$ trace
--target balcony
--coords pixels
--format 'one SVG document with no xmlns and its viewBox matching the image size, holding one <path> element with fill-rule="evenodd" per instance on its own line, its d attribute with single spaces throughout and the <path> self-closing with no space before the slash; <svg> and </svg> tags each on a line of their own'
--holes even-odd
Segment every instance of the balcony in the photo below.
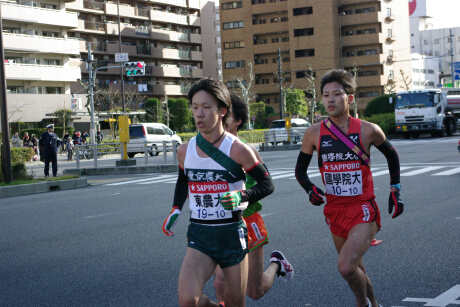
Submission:
<svg viewBox="0 0 460 307">
<path fill-rule="evenodd" d="M 80 67 L 70 66 L 58 66 L 46 65 L 24 64 L 11 64 L 5 63 L 5 72 L 7 81 L 8 80 L 47 81 L 68 82 L 76 82 L 81 76 L 81 72 Z"/>
<path fill-rule="evenodd" d="M 289 42 L 284 42 L 272 43 L 267 38 L 267 43 L 261 44 L 260 43 L 260 38 L 259 40 L 259 44 L 255 44 L 254 47 L 254 54 L 258 54 L 273 53 L 277 53 L 278 48 L 282 50 L 289 50 L 290 48 Z"/>
<path fill-rule="evenodd" d="M 23 23 L 50 25 L 57 27 L 74 28 L 78 27 L 77 18 L 77 14 L 73 12 L 67 12 L 59 10 L 48 9 L 29 6 L 24 5 L 20 5 L 8 3 L 1 3 L 2 19 L 5 20 L 15 21 Z"/>
<path fill-rule="evenodd" d="M 383 34 L 381 33 L 373 33 L 369 34 L 354 35 L 348 36 L 342 36 L 342 47 L 352 46 L 369 45 L 374 45 L 382 43 L 384 41 Z"/>
<path fill-rule="evenodd" d="M 279 22 L 275 23 L 257 24 L 256 24 L 252 26 L 252 30 L 254 35 L 268 33 L 286 32 L 289 31 L 289 23 L 287 22 Z M 233 31 L 231 30 L 225 30 L 228 31 Z"/>
<path fill-rule="evenodd" d="M 361 56 L 345 57 L 342 58 L 344 68 L 345 67 L 351 67 L 355 64 L 359 66 L 372 64 L 373 65 L 378 65 L 386 61 L 386 56 L 382 54 L 377 54 L 375 55 L 365 55 Z"/>
<path fill-rule="evenodd" d="M 189 18 L 189 25 L 196 26 L 201 26 L 201 18 L 196 16 L 190 15 Z"/>
<path fill-rule="evenodd" d="M 48 37 L 31 35 L 20 34 L 4 33 L 4 49 L 7 51 L 15 51 L 24 52 L 43 53 L 62 54 L 75 55 L 79 55 L 80 51 L 79 46 L 79 41 L 71 39 L 57 38 Z"/>
<path fill-rule="evenodd" d="M 156 0 L 152 1 L 145 1 L 147 2 L 153 2 L 161 4 L 170 5 L 174 6 L 187 7 L 187 0 Z"/>
<path fill-rule="evenodd" d="M 377 75 L 375 76 L 366 76 L 358 77 L 357 82 L 359 85 L 359 87 L 377 87 L 382 86 L 387 83 L 387 78 L 383 75 Z"/>
<path fill-rule="evenodd" d="M 103 34 L 105 34 L 106 28 L 105 23 L 99 22 L 88 21 L 82 20 L 78 20 L 78 31 L 85 32 Z"/>
<path fill-rule="evenodd" d="M 383 16 L 381 12 L 377 11 L 373 12 L 349 15 L 339 16 L 341 23 L 341 27 L 348 26 L 366 24 L 374 24 L 378 23 L 383 22 Z"/>
<path fill-rule="evenodd" d="M 203 70 L 201 69 L 191 69 L 175 67 L 167 67 L 151 66 L 147 66 L 146 69 L 146 74 L 151 74 L 156 77 L 168 77 L 185 78 L 189 77 L 196 78 L 202 78 L 203 76 Z"/>
<path fill-rule="evenodd" d="M 191 51 L 191 60 L 194 61 L 203 61 L 203 56 L 202 52 L 198 51 Z"/>
<path fill-rule="evenodd" d="M 97 13 L 102 13 L 101 11 L 105 10 L 104 9 L 104 4 L 103 2 L 99 2 L 87 0 L 75 0 L 71 2 L 66 4 L 66 8 L 72 10 L 85 11 L 89 11 Z"/>
<path fill-rule="evenodd" d="M 265 4 L 261 4 L 251 5 L 251 13 L 254 15 L 268 13 L 276 12 L 287 11 L 288 5 L 288 1 L 279 1 L 272 3 L 267 4 L 269 1 L 265 1 L 268 2 Z M 301 16 L 298 17 L 302 18 Z"/>
<path fill-rule="evenodd" d="M 123 4 L 119 5 L 120 16 L 123 17 L 129 17 L 134 18 L 132 17 L 137 17 L 135 7 Z M 108 15 L 117 16 L 118 12 L 117 3 L 112 3 L 106 2 L 105 5 L 105 14 Z"/>
<path fill-rule="evenodd" d="M 154 10 L 150 10 L 150 20 L 155 21 L 167 23 L 186 25 L 188 25 L 188 16 L 184 15 L 177 14 L 175 13 L 162 11 Z"/>
<path fill-rule="evenodd" d="M 166 48 L 152 48 L 151 54 L 154 58 L 175 59 L 190 59 L 190 51 Z"/>
<path fill-rule="evenodd" d="M 272 74 L 276 71 L 278 71 L 278 68 L 277 63 L 272 63 L 271 61 L 267 64 L 260 64 L 254 65 L 254 70 L 255 74 Z M 288 68 L 284 65 L 287 63 L 283 63 L 283 70 L 285 70 Z M 277 76 L 273 75 L 273 78 Z"/>
</svg>

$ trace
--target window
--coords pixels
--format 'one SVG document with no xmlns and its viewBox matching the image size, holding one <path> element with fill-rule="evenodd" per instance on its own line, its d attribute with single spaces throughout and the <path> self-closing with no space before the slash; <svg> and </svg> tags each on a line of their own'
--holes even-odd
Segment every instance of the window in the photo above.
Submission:
<svg viewBox="0 0 460 307">
<path fill-rule="evenodd" d="M 289 41 L 289 37 L 282 37 L 282 42 L 288 42 Z"/>
<path fill-rule="evenodd" d="M 313 14 L 313 8 L 311 7 L 304 7 L 300 8 L 294 8 L 293 11 L 293 16 L 297 16 Z"/>
<path fill-rule="evenodd" d="M 361 11 L 364 13 L 376 12 L 375 11 L 375 7 L 371 7 L 369 8 L 365 8 Z"/>
<path fill-rule="evenodd" d="M 315 56 L 315 50 L 313 49 L 303 49 L 301 50 L 295 50 L 295 56 L 296 58 L 303 57 L 310 57 Z"/>
<path fill-rule="evenodd" d="M 242 28 L 244 27 L 243 22 L 244 21 L 235 21 L 237 22 L 232 22 L 224 23 L 223 25 L 223 29 L 225 30 L 227 29 Z"/>
<path fill-rule="evenodd" d="M 60 61 L 59 60 L 51 59 L 44 59 L 43 61 L 43 65 L 51 65 L 58 66 L 60 65 Z"/>
<path fill-rule="evenodd" d="M 387 8 L 387 17 L 391 17 L 391 8 Z"/>
<path fill-rule="evenodd" d="M 265 0 L 252 0 L 252 4 L 254 5 L 255 4 L 261 4 L 265 3 Z"/>
<path fill-rule="evenodd" d="M 389 49 L 389 57 L 393 58 L 393 50 L 391 49 Z"/>
<path fill-rule="evenodd" d="M 222 9 L 224 10 L 231 9 L 242 8 L 242 1 L 236 1 L 232 2 L 224 3 L 222 5 Z"/>
<path fill-rule="evenodd" d="M 389 70 L 389 79 L 392 80 L 394 79 L 394 71 L 393 70 Z"/>
<path fill-rule="evenodd" d="M 423 39 L 423 44 L 425 45 L 429 45 L 429 40 L 425 39 L 424 41 Z"/>
<path fill-rule="evenodd" d="M 419 73 L 419 69 L 415 68 L 412 69 L 414 73 Z"/>
<path fill-rule="evenodd" d="M 370 92 L 366 92 L 366 97 L 377 97 L 378 95 L 378 91 L 374 91 Z"/>
<path fill-rule="evenodd" d="M 240 88 L 240 84 L 239 81 L 229 81 L 226 83 L 227 87 L 228 88 Z M 244 86 L 246 87 L 246 81 L 244 80 L 241 81 L 243 85 Z"/>
<path fill-rule="evenodd" d="M 48 9 L 52 9 L 56 10 L 57 8 L 57 6 L 52 4 L 45 4 L 43 3 L 39 6 L 42 8 Z"/>
<path fill-rule="evenodd" d="M 392 36 L 392 29 L 388 29 L 388 37 L 391 38 Z"/>
<path fill-rule="evenodd" d="M 371 28 L 369 29 L 357 30 L 356 33 L 357 35 L 368 34 L 376 33 L 376 29 L 375 28 Z M 352 34 L 353 33 L 349 34 L 352 35 Z"/>
<path fill-rule="evenodd" d="M 239 68 L 245 67 L 245 61 L 243 60 L 241 61 L 237 61 L 225 62 L 225 67 L 226 69 Z"/>
<path fill-rule="evenodd" d="M 46 94 L 61 94 L 61 88 L 57 87 L 46 87 Z"/>
<path fill-rule="evenodd" d="M 305 36 L 315 35 L 314 34 L 314 29 L 312 28 L 306 28 L 302 29 L 294 29 L 294 37 Z"/>
<path fill-rule="evenodd" d="M 434 70 L 430 69 L 428 69 L 427 72 L 429 74 L 433 74 L 436 72 Z"/>
<path fill-rule="evenodd" d="M 313 73 L 313 77 L 316 77 L 316 72 L 314 72 L 307 70 L 303 70 L 305 71 L 296 71 L 296 77 L 297 79 L 302 78 L 306 78 L 304 77 L 311 76 Z"/>
<path fill-rule="evenodd" d="M 272 43 L 278 43 L 279 39 L 280 38 L 272 38 Z"/>
<path fill-rule="evenodd" d="M 244 48 L 244 41 L 237 41 L 233 42 L 228 42 L 224 43 L 224 49 L 231 49 L 240 48 Z"/>
<path fill-rule="evenodd" d="M 434 39 L 434 44 L 439 44 L 440 43 L 440 39 Z"/>
<path fill-rule="evenodd" d="M 359 71 L 358 73 L 358 77 L 372 76 L 379 75 L 378 70 L 369 70 L 367 71 Z"/>
</svg>

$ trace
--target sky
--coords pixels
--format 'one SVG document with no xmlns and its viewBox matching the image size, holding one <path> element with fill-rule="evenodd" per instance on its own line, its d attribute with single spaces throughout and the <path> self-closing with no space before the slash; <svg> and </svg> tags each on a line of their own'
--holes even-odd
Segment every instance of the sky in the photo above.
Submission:
<svg viewBox="0 0 460 307">
<path fill-rule="evenodd" d="M 427 21 L 430 23 L 432 23 L 434 28 L 443 28 L 460 27 L 460 0 L 425 0 L 427 4 L 427 16 L 434 16 Z M 415 0 L 418 1 L 424 1 L 422 0 Z M 408 0 L 409 2 L 414 0 Z"/>
</svg>

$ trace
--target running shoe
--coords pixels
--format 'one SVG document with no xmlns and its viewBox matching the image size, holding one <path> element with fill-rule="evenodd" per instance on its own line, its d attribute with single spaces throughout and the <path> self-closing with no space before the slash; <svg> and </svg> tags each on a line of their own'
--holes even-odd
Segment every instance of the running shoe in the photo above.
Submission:
<svg viewBox="0 0 460 307">
<path fill-rule="evenodd" d="M 289 282 L 293 279 L 294 275 L 294 270 L 291 264 L 287 261 L 282 252 L 276 250 L 272 252 L 270 260 L 273 264 L 273 262 L 278 263 L 279 267 L 277 272 L 277 276 L 282 276 L 284 282 Z"/>
</svg>

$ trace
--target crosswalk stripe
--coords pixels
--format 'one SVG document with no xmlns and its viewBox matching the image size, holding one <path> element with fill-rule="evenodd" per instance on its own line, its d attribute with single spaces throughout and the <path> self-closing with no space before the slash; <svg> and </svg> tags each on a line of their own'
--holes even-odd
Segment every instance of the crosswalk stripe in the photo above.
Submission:
<svg viewBox="0 0 460 307">
<path fill-rule="evenodd" d="M 412 176 L 434 171 L 444 168 L 449 168 L 447 170 L 432 174 L 430 176 L 447 176 L 460 173 L 460 168 L 457 163 L 451 163 L 455 165 L 431 166 L 414 165 L 408 166 L 400 166 L 401 176 Z M 157 177 L 151 177 L 133 180 L 124 181 L 106 184 L 106 185 L 115 186 L 127 184 L 143 184 L 143 185 L 155 183 L 166 183 L 175 184 L 177 181 L 177 174 L 165 174 L 163 175 L 157 175 Z M 286 169 L 277 169 L 270 171 L 273 180 L 280 179 L 288 177 L 289 180 L 296 180 L 294 169 L 284 168 Z M 373 177 L 388 175 L 389 171 L 384 167 L 372 168 Z M 312 169 L 308 174 L 309 178 L 318 177 L 322 176 L 320 172 Z M 403 173 L 406 169 L 411 171 Z"/>
<path fill-rule="evenodd" d="M 111 185 L 113 186 L 126 184 L 133 183 L 139 183 L 145 181 L 151 180 L 154 179 L 158 179 L 166 177 L 170 177 L 172 175 L 161 175 L 158 177 L 151 177 L 142 179 L 132 180 L 120 182 L 112 183 L 106 185 Z"/>
<path fill-rule="evenodd" d="M 389 174 L 389 170 L 387 169 L 385 170 L 383 170 L 372 174 L 373 177 L 375 177 L 383 175 Z M 401 171 L 413 168 L 414 167 L 400 167 L 400 171 Z"/>
<path fill-rule="evenodd" d="M 158 179 L 155 179 L 150 181 L 138 183 L 138 184 L 142 184 L 143 185 L 156 183 L 160 182 L 164 182 L 171 181 L 171 177 L 168 178 L 156 180 Z M 176 179 L 175 181 L 177 181 Z"/>
<path fill-rule="evenodd" d="M 435 170 L 442 168 L 444 168 L 444 166 L 429 166 L 431 167 L 426 167 L 421 169 L 412 171 L 407 173 L 402 173 L 401 176 L 411 176 L 420 174 Z"/>
<path fill-rule="evenodd" d="M 460 173 L 460 167 L 456 167 L 458 168 L 455 168 L 442 172 L 434 174 L 431 175 L 433 176 L 441 176 L 450 175 L 458 173 Z"/>
</svg>

